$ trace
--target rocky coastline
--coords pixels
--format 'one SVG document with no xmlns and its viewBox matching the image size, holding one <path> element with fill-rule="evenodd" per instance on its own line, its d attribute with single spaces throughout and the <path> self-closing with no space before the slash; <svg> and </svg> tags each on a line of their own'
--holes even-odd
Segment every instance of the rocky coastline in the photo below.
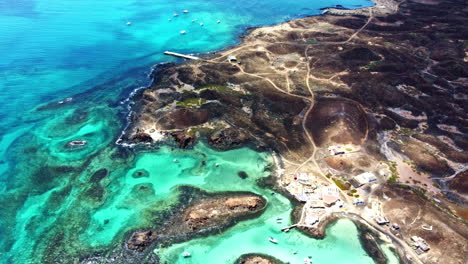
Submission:
<svg viewBox="0 0 468 264">
<path fill-rule="evenodd" d="M 315 148 L 335 144 L 350 144 L 359 145 L 379 161 L 386 162 L 387 158 L 381 149 L 381 135 L 389 135 L 385 146 L 410 160 L 417 169 L 434 176 L 447 179 L 448 185 L 457 180 L 453 164 L 464 164 L 468 162 L 466 154 L 468 138 L 462 117 L 465 109 L 466 93 L 463 89 L 468 77 L 466 62 L 466 19 L 462 1 L 419 0 L 415 1 L 376 1 L 376 6 L 359 10 L 325 9 L 327 15 L 298 19 L 276 26 L 252 29 L 243 38 L 243 43 L 222 52 L 211 54 L 198 61 L 162 67 L 153 73 L 153 84 L 134 96 L 135 105 L 130 116 L 130 124 L 121 140 L 129 144 L 158 144 L 159 135 L 165 135 L 164 139 L 181 148 L 190 148 L 198 140 L 204 140 L 216 149 L 225 150 L 248 145 L 271 150 L 295 164 L 304 162 L 315 153 Z M 379 263 L 385 263 L 384 256 L 378 245 L 380 241 L 376 232 L 363 222 L 350 218 L 356 222 L 361 232 L 360 238 L 365 251 Z M 324 238 L 326 226 L 344 216 L 335 214 L 322 219 L 314 229 L 299 228 L 313 238 Z M 136 241 L 152 240 L 154 235 L 146 230 L 134 237 Z M 283 192 L 274 182 L 274 177 L 259 183 Z M 296 206 L 291 218 L 297 222 L 301 206 Z M 305 143 L 311 132 L 314 148 Z M 465 191 L 454 188 L 453 197 Z"/>
</svg>

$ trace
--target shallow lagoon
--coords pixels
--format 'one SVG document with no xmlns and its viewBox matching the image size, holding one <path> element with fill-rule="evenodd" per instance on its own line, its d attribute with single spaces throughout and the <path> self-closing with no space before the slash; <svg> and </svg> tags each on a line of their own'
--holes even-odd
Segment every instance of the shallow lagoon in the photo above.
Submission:
<svg viewBox="0 0 468 264">
<path fill-rule="evenodd" d="M 243 222 L 222 234 L 180 244 L 160 251 L 164 258 L 175 261 L 183 247 L 192 247 L 194 253 L 207 251 L 207 247 L 224 240 L 214 251 L 221 262 L 223 254 L 230 254 L 229 260 L 246 251 L 248 247 L 241 247 L 235 252 L 228 252 L 229 243 L 246 242 L 252 252 L 268 252 L 284 260 L 290 259 L 290 249 L 295 248 L 303 255 L 310 247 L 315 251 L 328 244 L 304 238 L 295 230 L 286 235 L 277 234 L 278 224 L 272 220 L 278 216 L 287 217 L 291 209 L 288 201 L 283 197 L 257 187 L 255 180 L 270 173 L 264 170 L 272 160 L 267 153 L 258 153 L 246 148 L 227 152 L 217 152 L 202 144 L 192 151 L 173 150 L 169 147 L 143 152 L 117 147 L 114 143 L 124 125 L 127 109 L 120 101 L 126 98 L 131 90 L 148 83 L 146 76 L 151 64 L 173 60 L 160 54 L 165 49 L 184 52 L 204 52 L 216 50 L 237 43 L 236 36 L 242 33 L 247 26 L 273 24 L 299 16 L 318 14 L 321 7 L 339 4 L 349 7 L 365 6 L 372 4 L 366 0 L 307 1 L 188 1 L 167 2 L 163 1 L 53 1 L 37 0 L 7 1 L 0 2 L 0 98 L 0 124 L 3 129 L 0 134 L 0 263 L 69 263 L 96 250 L 106 250 L 120 245 L 124 232 L 130 229 L 154 225 L 151 215 L 170 207 L 175 195 L 174 187 L 180 184 L 191 184 L 209 191 L 246 190 L 262 194 L 270 201 L 268 209 L 260 218 Z M 340 235 L 340 228 L 355 230 L 350 222 L 341 221 L 330 230 L 331 235 L 337 230 L 336 245 L 349 244 L 335 250 L 352 249 L 357 264 L 371 261 L 356 242 Z M 271 231 L 281 242 L 281 251 L 264 242 L 263 235 Z M 68 141 L 77 139 L 89 141 L 85 147 L 72 149 L 67 146 Z M 36 109 L 39 104 L 61 99 L 72 96 L 72 101 L 61 104 L 52 103 Z M 148 177 L 132 177 L 141 168 L 148 172 Z M 250 176 L 243 181 L 236 173 L 242 169 Z M 191 20 L 197 18 L 206 25 L 202 28 Z M 95 173 L 104 167 L 108 172 L 98 177 Z M 194 255 L 190 263 L 198 263 L 199 256 Z M 146 186 L 148 191 L 141 194 L 139 186 Z M 181 14 L 182 9 L 190 9 L 190 14 Z M 173 12 L 180 12 L 179 18 L 172 17 Z M 179 30 L 187 30 L 188 34 L 181 36 Z M 133 21 L 131 26 L 125 26 L 127 21 Z M 325 241 L 333 241 L 333 235 Z"/>
</svg>

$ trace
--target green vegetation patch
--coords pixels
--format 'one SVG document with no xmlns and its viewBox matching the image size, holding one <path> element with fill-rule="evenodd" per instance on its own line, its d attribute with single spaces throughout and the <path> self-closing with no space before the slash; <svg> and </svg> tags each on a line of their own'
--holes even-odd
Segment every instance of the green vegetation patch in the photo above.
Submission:
<svg viewBox="0 0 468 264">
<path fill-rule="evenodd" d="M 362 66 L 359 68 L 362 70 L 371 70 L 375 68 L 381 64 L 383 62 L 381 61 L 371 61 L 368 65 Z"/>
<path fill-rule="evenodd" d="M 188 98 L 183 101 L 180 101 L 175 104 L 178 106 L 180 106 L 188 108 L 194 108 L 199 107 L 205 103 L 206 103 L 207 100 L 202 98 Z"/>
<path fill-rule="evenodd" d="M 401 128 L 397 131 L 401 134 L 411 137 L 413 134 L 413 130 L 408 128 Z"/>
<path fill-rule="evenodd" d="M 388 161 L 388 165 L 390 170 L 392 174 L 390 178 L 387 180 L 389 183 L 393 183 L 397 182 L 398 177 L 398 173 L 397 168 L 396 169 L 397 163 L 394 161 Z"/>
<path fill-rule="evenodd" d="M 200 87 L 194 89 L 197 90 L 201 90 L 205 89 L 216 90 L 222 92 L 232 91 L 233 90 L 224 85 L 208 85 Z"/>
<path fill-rule="evenodd" d="M 334 181 L 334 182 L 340 189 L 345 191 L 350 189 L 351 185 L 348 183 L 342 181 L 342 180 L 334 178 L 331 179 Z"/>
</svg>

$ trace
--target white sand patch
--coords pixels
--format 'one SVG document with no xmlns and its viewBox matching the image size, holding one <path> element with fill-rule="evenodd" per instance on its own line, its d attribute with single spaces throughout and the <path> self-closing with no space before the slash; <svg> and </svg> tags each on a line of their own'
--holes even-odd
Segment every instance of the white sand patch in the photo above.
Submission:
<svg viewBox="0 0 468 264">
<path fill-rule="evenodd" d="M 166 136 L 167 135 L 163 132 L 158 130 L 154 130 L 153 132 L 148 132 L 149 136 L 150 135 L 154 142 L 157 142 L 165 140 Z"/>
</svg>

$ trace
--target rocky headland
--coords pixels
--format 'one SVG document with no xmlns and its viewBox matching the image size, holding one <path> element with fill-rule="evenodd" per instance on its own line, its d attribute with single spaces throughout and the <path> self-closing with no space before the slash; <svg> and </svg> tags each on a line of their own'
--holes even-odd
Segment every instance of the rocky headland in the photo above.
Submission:
<svg viewBox="0 0 468 264">
<path fill-rule="evenodd" d="M 131 250 L 143 251 L 156 242 L 157 244 L 166 246 L 173 243 L 188 240 L 195 237 L 221 231 L 231 226 L 237 222 L 257 216 L 262 213 L 266 205 L 266 200 L 262 197 L 258 195 L 247 193 L 221 193 L 219 194 L 214 194 L 204 197 L 195 197 L 191 200 L 187 201 L 188 205 L 185 205 L 165 221 L 162 226 L 154 229 L 144 229 L 133 232 L 126 242 L 126 247 Z"/>
<path fill-rule="evenodd" d="M 363 196 L 372 197 L 383 190 L 392 193 L 403 185 L 414 193 L 424 193 L 424 208 L 437 201 L 428 219 L 448 218 L 459 224 L 447 227 L 454 233 L 466 232 L 466 206 L 468 199 L 466 187 L 463 183 L 468 162 L 467 110 L 468 60 L 468 10 L 464 1 L 426 0 L 398 1 L 376 1 L 376 6 L 359 10 L 325 9 L 326 15 L 298 19 L 280 25 L 253 29 L 244 36 L 241 44 L 225 51 L 207 55 L 201 59 L 177 65 L 166 65 L 154 69 L 152 85 L 136 94 L 133 99 L 135 103 L 129 118 L 130 124 L 119 142 L 157 144 L 162 135 L 181 148 L 187 148 L 201 138 L 217 149 L 228 149 L 247 145 L 276 152 L 285 166 L 285 173 L 278 176 L 278 186 L 286 186 L 293 182 L 292 176 L 299 170 L 306 170 L 327 182 L 339 186 L 343 201 Z M 192 212 L 179 219 L 191 219 L 181 224 L 188 233 L 211 228 L 211 220 L 199 215 L 205 208 L 194 206 Z M 375 169 L 381 184 L 374 188 L 350 189 L 350 176 Z M 452 243 L 457 252 L 464 247 L 466 237 L 456 241 L 441 235 L 441 240 L 433 244 L 434 252 L 442 251 L 444 241 Z M 348 156 L 330 156 L 326 148 L 333 145 L 350 146 Z M 403 241 L 409 242 L 410 232 L 391 237 L 401 250 L 412 251 Z M 333 219 L 331 215 L 311 231 L 315 237 L 322 237 L 325 226 Z M 445 257 L 446 263 L 463 263 L 463 257 L 455 254 Z M 135 241 L 144 241 L 155 236 L 152 232 L 134 235 Z M 382 195 L 372 204 L 385 204 L 390 204 L 389 195 Z M 375 245 L 371 236 L 365 234 L 360 237 L 368 245 Z M 368 249 L 368 253 L 383 263 L 382 254 Z M 426 263 L 437 263 L 437 259 L 425 256 Z M 167 234 L 172 234 L 171 227 L 165 227 Z M 412 253 L 413 260 L 419 258 Z"/>
</svg>

